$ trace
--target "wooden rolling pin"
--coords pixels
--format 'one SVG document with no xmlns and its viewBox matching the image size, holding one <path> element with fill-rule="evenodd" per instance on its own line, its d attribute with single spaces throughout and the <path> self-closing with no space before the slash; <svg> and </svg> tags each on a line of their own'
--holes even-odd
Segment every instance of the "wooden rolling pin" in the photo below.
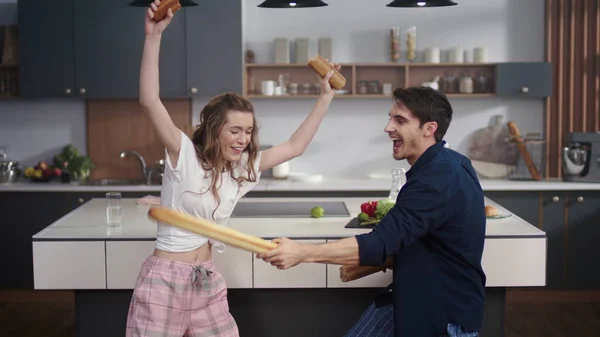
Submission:
<svg viewBox="0 0 600 337">
<path fill-rule="evenodd" d="M 538 170 L 530 155 L 529 151 L 527 149 L 523 139 L 519 130 L 517 126 L 513 121 L 508 122 L 508 126 L 511 136 L 515 139 L 519 152 L 532 176 L 534 180 L 538 181 L 541 180 L 541 175 Z"/>
<path fill-rule="evenodd" d="M 149 208 L 148 216 L 159 221 L 179 227 L 209 238 L 249 251 L 256 253 L 264 253 L 272 249 L 277 247 L 277 244 L 267 240 L 241 232 L 232 228 L 216 225 L 209 221 L 167 208 L 161 207 Z"/>
<path fill-rule="evenodd" d="M 343 88 L 346 84 L 346 80 L 344 76 L 340 74 L 337 70 L 333 69 L 325 59 L 319 55 L 309 61 L 308 64 L 321 78 L 324 78 L 329 71 L 333 70 L 334 74 L 332 76 L 329 81 L 329 82 L 333 89 L 339 90 Z"/>
<path fill-rule="evenodd" d="M 340 267 L 340 279 L 344 282 L 349 282 L 379 272 L 385 272 L 389 269 L 393 267 L 393 258 L 388 258 L 383 266 L 365 266 L 345 265 Z"/>
</svg>

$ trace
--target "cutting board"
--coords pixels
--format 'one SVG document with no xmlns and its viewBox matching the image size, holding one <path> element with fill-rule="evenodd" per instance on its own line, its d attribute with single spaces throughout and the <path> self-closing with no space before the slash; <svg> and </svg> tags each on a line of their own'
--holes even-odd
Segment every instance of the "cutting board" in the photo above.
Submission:
<svg viewBox="0 0 600 337">
<path fill-rule="evenodd" d="M 356 217 L 353 218 L 353 219 L 348 222 L 345 226 L 345 228 L 354 228 L 371 229 L 378 225 L 376 224 L 365 225 L 361 225 Z"/>
</svg>

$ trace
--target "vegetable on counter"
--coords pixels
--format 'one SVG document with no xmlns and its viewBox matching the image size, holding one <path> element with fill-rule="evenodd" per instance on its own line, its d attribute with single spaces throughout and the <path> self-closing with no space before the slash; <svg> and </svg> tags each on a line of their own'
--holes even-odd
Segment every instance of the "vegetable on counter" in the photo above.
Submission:
<svg viewBox="0 0 600 337">
<path fill-rule="evenodd" d="M 60 153 L 54 156 L 53 161 L 55 167 L 62 169 L 67 169 L 75 180 L 86 180 L 90 173 L 90 172 L 95 166 L 91 159 L 84 155 L 80 155 L 77 149 L 73 145 L 69 144 L 70 145 L 65 146 Z"/>
<path fill-rule="evenodd" d="M 395 204 L 394 200 L 387 198 L 376 201 L 371 201 L 361 204 L 361 213 L 358 214 L 357 219 L 361 225 L 370 225 L 379 223 L 380 220 L 384 218 L 387 213 L 392 209 Z"/>
</svg>

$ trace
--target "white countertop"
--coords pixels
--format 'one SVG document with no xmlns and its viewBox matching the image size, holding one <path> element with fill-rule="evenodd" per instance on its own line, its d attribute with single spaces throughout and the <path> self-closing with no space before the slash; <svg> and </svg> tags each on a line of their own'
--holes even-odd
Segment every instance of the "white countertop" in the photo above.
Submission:
<svg viewBox="0 0 600 337">
<path fill-rule="evenodd" d="M 380 191 L 384 192 L 389 191 L 392 179 L 348 178 L 324 177 L 322 181 L 318 183 L 285 180 L 261 179 L 257 185 L 252 191 L 259 192 L 297 192 L 306 191 L 310 192 L 345 191 Z M 74 183 L 70 184 L 62 184 L 58 182 L 40 183 L 19 182 L 10 184 L 0 184 L 0 192 L 14 192 L 18 191 L 27 192 L 102 192 L 109 191 L 132 192 L 160 192 L 161 185 L 98 186 L 82 185 Z M 600 183 L 585 183 L 565 182 L 561 180 L 531 181 L 489 180 L 481 178 L 480 182 L 484 191 L 550 191 L 571 190 L 582 191 L 586 190 L 595 191 L 600 191 Z"/>
<path fill-rule="evenodd" d="M 123 199 L 122 218 L 122 225 L 117 228 L 106 227 L 106 205 L 103 197 L 89 201 L 33 236 L 34 240 L 154 240 L 156 236 L 156 221 L 147 217 L 149 206 L 136 204 L 136 199 Z M 349 229 L 343 227 L 360 212 L 360 204 L 371 199 L 367 198 L 246 198 L 239 202 L 314 201 L 317 206 L 320 201 L 344 201 L 350 213 L 350 217 L 296 218 L 230 218 L 228 226 L 249 234 L 268 239 L 279 237 L 287 237 L 299 239 L 318 239 L 347 237 L 371 231 L 369 228 L 361 229 Z M 500 214 L 511 213 L 510 217 L 502 219 L 487 219 L 486 238 L 523 237 L 529 238 L 536 237 L 545 237 L 545 232 L 519 218 L 491 200 L 485 198 L 486 205 L 493 205 L 499 209 Z"/>
</svg>

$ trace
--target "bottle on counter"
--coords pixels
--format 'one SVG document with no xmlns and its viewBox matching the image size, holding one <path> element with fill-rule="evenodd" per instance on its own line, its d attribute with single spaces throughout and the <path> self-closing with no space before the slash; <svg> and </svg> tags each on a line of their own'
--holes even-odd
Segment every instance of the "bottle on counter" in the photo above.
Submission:
<svg viewBox="0 0 600 337">
<path fill-rule="evenodd" d="M 392 177 L 392 182 L 390 191 L 389 198 L 395 201 L 399 192 L 403 186 L 406 182 L 407 178 L 406 177 L 406 170 L 403 168 L 397 168 L 399 169 L 394 169 L 391 171 Z"/>
<path fill-rule="evenodd" d="M 63 165 L 64 167 L 62 171 L 61 172 L 61 183 L 70 183 L 70 173 L 68 170 L 68 162 L 64 162 Z"/>
</svg>

